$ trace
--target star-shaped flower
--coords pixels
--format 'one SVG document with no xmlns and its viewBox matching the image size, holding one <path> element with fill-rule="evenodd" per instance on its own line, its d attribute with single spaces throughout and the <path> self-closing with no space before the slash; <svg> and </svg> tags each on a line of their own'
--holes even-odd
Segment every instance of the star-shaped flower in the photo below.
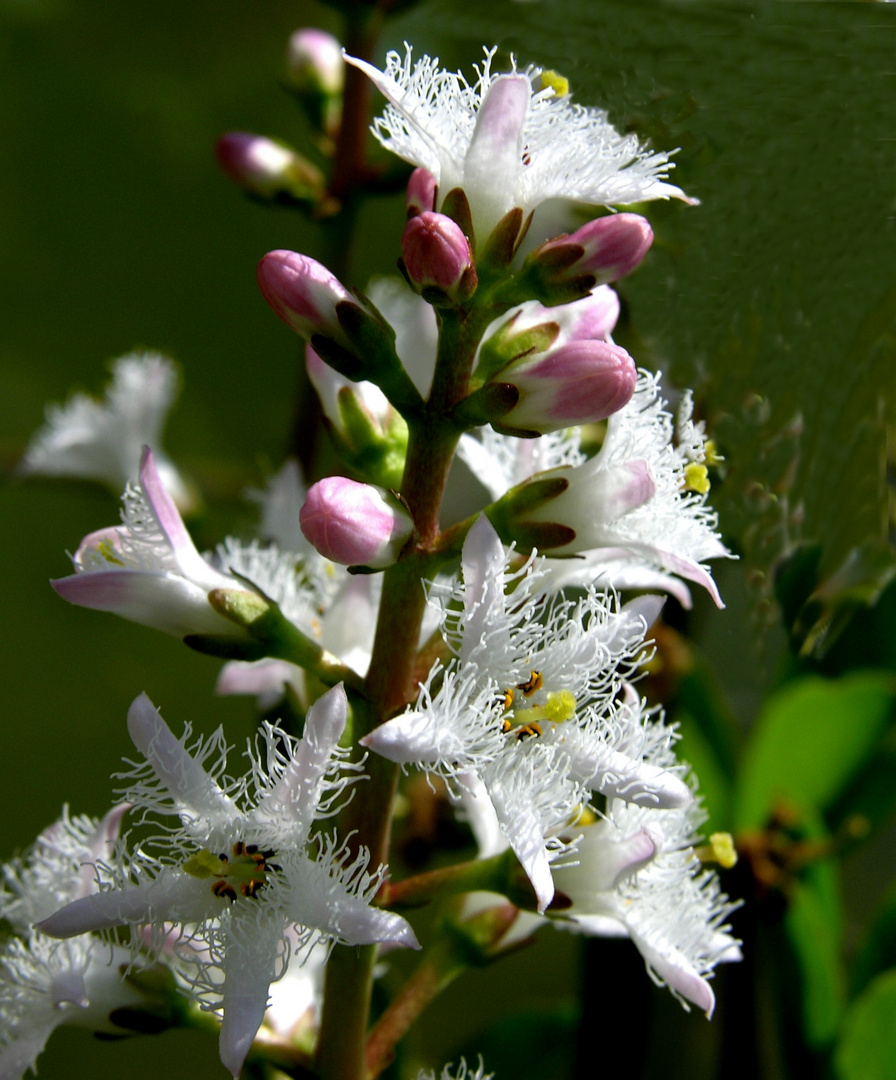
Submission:
<svg viewBox="0 0 896 1080">
<path fill-rule="evenodd" d="M 470 772 L 484 784 L 504 835 L 531 880 L 542 912 L 554 896 L 550 862 L 570 846 L 558 836 L 596 791 L 644 805 L 672 806 L 688 804 L 693 796 L 679 777 L 680 765 L 657 767 L 652 760 L 674 739 L 674 733 L 651 717 L 626 682 L 644 651 L 644 635 L 662 607 L 658 597 L 646 597 L 620 608 L 612 597 L 591 590 L 577 603 L 561 599 L 545 604 L 540 570 L 530 562 L 522 573 L 510 574 L 505 550 L 485 517 L 472 526 L 463 547 L 463 581 L 442 593 L 442 629 L 457 658 L 446 667 L 437 662 L 424 685 L 415 708 L 383 724 L 361 742 L 397 763 L 418 765 L 445 778 L 457 790 Z"/>
<path fill-rule="evenodd" d="M 175 467 L 160 448 L 161 433 L 168 412 L 177 393 L 178 376 L 174 362 L 157 353 L 134 353 L 117 359 L 112 366 L 112 379 L 101 402 L 83 393 L 74 394 L 64 406 L 48 406 L 46 423 L 33 437 L 18 468 L 23 474 L 74 477 L 95 480 L 107 485 L 117 492 L 136 475 L 143 445 L 156 447 L 157 467 L 176 504 L 187 512 L 196 500 Z"/>
<path fill-rule="evenodd" d="M 621 135 L 609 122 L 605 111 L 571 104 L 565 79 L 536 67 L 501 74 L 491 71 L 496 48 L 487 49 L 472 86 L 462 74 L 439 69 L 438 58 L 423 56 L 414 63 L 410 45 L 404 54 L 389 52 L 384 72 L 366 62 L 347 56 L 346 60 L 364 71 L 389 102 L 382 116 L 375 121 L 372 130 L 385 149 L 433 174 L 442 200 L 453 188 L 463 188 L 469 201 L 478 240 L 482 243 L 505 213 L 517 207 L 527 215 L 545 200 L 560 198 L 602 207 L 670 197 L 686 198 L 679 188 L 665 181 L 671 165 L 667 154 L 644 149 L 635 135 Z"/>
<path fill-rule="evenodd" d="M 271 725 L 263 725 L 259 752 L 249 752 L 249 774 L 241 779 L 229 779 L 222 731 L 188 751 L 189 728 L 182 739 L 175 738 L 145 694 L 134 702 L 127 718 L 132 739 L 147 761 L 132 773 L 127 798 L 145 814 L 179 818 L 179 826 L 166 821 L 159 836 L 144 843 L 107 882 L 103 892 L 74 901 L 40 924 L 42 931 L 62 938 L 128 924 L 133 928 L 135 946 L 160 948 L 178 926 L 184 942 L 182 961 L 196 964 L 195 989 L 205 1007 L 223 1009 L 220 1043 L 221 1060 L 236 1077 L 266 1012 L 270 984 L 283 975 L 296 956 L 318 942 L 340 942 L 357 945 L 384 942 L 416 947 L 415 935 L 402 917 L 369 906 L 385 872 L 383 866 L 370 873 L 365 849 L 353 855 L 331 834 L 319 833 L 311 840 L 313 822 L 335 813 L 360 766 L 347 764 L 338 745 L 347 718 L 347 700 L 341 685 L 330 690 L 308 711 L 304 736 L 297 741 Z"/>
<path fill-rule="evenodd" d="M 115 807 L 101 822 L 85 817 L 71 818 L 66 809 L 61 819 L 41 834 L 28 854 L 3 866 L 0 888 L 0 916 L 14 931 L 0 946 L 0 1079 L 19 1080 L 35 1063 L 54 1030 L 61 1025 L 74 1025 L 111 1034 L 126 1033 L 110 1020 L 110 1013 L 119 1008 L 138 1008 L 146 1002 L 139 990 L 121 978 L 121 967 L 131 960 L 129 951 L 117 946 L 108 947 L 96 936 L 86 935 L 73 941 L 58 942 L 31 928 L 34 921 L 45 918 L 62 904 L 88 895 L 96 889 L 94 863 L 110 856 L 126 805 Z"/>
</svg>

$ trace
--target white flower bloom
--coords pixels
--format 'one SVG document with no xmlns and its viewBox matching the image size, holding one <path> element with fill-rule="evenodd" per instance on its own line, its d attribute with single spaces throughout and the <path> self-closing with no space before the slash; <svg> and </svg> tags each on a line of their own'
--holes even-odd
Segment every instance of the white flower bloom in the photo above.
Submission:
<svg viewBox="0 0 896 1080">
<path fill-rule="evenodd" d="M 681 805 L 691 801 L 691 792 L 678 776 L 679 766 L 657 768 L 651 761 L 672 742 L 675 733 L 652 719 L 626 683 L 644 650 L 644 634 L 662 606 L 658 597 L 645 597 L 620 609 L 612 598 L 591 590 L 576 603 L 560 599 L 545 605 L 541 570 L 530 562 L 521 574 L 508 575 L 506 554 L 490 523 L 483 517 L 472 527 L 463 546 L 463 584 L 432 590 L 441 600 L 443 633 L 458 657 L 447 668 L 437 662 L 423 686 L 416 707 L 382 725 L 361 742 L 397 763 L 417 765 L 444 778 L 456 790 L 470 771 L 481 780 L 494 807 L 502 832 L 533 883 L 542 912 L 553 896 L 550 862 L 570 847 L 558 835 L 574 818 L 593 790 L 647 805 Z"/>
<path fill-rule="evenodd" d="M 438 59 L 425 56 L 413 63 L 410 45 L 404 56 L 390 51 L 384 72 L 363 61 L 347 56 L 346 60 L 364 71 L 390 103 L 376 121 L 371 129 L 385 148 L 412 164 L 427 169 L 436 179 L 441 200 L 457 186 L 465 190 L 480 243 L 507 212 L 518 206 L 527 215 L 546 199 L 562 198 L 605 207 L 667 197 L 686 198 L 680 189 L 664 181 L 672 165 L 667 154 L 645 150 L 634 135 L 623 136 L 610 125 L 605 111 L 571 104 L 561 78 L 535 67 L 498 75 L 491 70 L 496 49 L 485 49 L 485 61 L 476 68 L 477 79 L 471 86 L 462 74 L 439 69 Z"/>
<path fill-rule="evenodd" d="M 34 1066 L 52 1032 L 61 1025 L 76 1025 L 100 1032 L 123 1034 L 123 1030 L 110 1021 L 112 1010 L 146 1004 L 140 992 L 121 978 L 120 968 L 130 960 L 130 951 L 105 945 L 98 937 L 87 935 L 70 942 L 55 941 L 30 928 L 33 921 L 45 918 L 62 904 L 89 894 L 96 889 L 94 863 L 110 855 L 126 805 L 114 808 L 100 823 L 86 817 L 70 818 L 66 809 L 61 820 L 43 832 L 26 857 L 13 860 L 2 868 L 3 880 L 0 890 L 0 917 L 9 923 L 15 935 L 7 938 L 0 947 L 0 1080 L 18 1080 Z"/>
<path fill-rule="evenodd" d="M 247 587 L 234 578 L 221 573 L 199 554 L 171 497 L 157 472 L 152 451 L 145 446 L 137 485 L 128 485 L 123 495 L 122 526 L 99 530 L 85 537 L 73 558 L 75 574 L 51 582 L 58 594 L 75 605 L 112 612 L 132 621 L 183 637 L 197 632 L 242 637 L 246 632 L 214 610 L 207 597 L 212 589 L 232 589 L 244 591 Z"/>
<path fill-rule="evenodd" d="M 192 508 L 195 499 L 175 467 L 163 452 L 160 445 L 162 428 L 178 389 L 177 371 L 172 361 L 157 353 L 134 353 L 117 359 L 112 366 L 112 379 L 101 402 L 83 393 L 74 394 L 65 406 L 52 405 L 47 408 L 47 423 L 34 435 L 18 468 L 25 474 L 85 478 L 105 483 L 116 493 L 136 476 L 144 444 L 154 447 L 158 470 L 177 505 L 185 512 Z"/>
<path fill-rule="evenodd" d="M 347 764 L 337 744 L 346 723 L 347 701 L 341 685 L 324 695 L 307 714 L 304 738 L 295 740 L 271 725 L 262 726 L 260 752 L 248 751 L 249 774 L 240 780 L 226 775 L 226 751 L 222 731 L 188 752 L 189 730 L 177 740 L 144 694 L 129 709 L 129 732 L 147 762 L 132 773 L 128 799 L 147 816 L 179 817 L 180 828 L 166 821 L 159 836 L 146 842 L 119 870 L 101 893 L 76 900 L 40 924 L 43 931 L 62 938 L 121 925 L 132 926 L 135 946 L 161 948 L 175 925 L 186 943 L 181 959 L 195 964 L 194 989 L 205 1007 L 223 1010 L 220 1044 L 222 1062 L 236 1077 L 265 1014 L 271 983 L 282 976 L 295 956 L 318 942 L 361 944 L 388 942 L 416 947 L 414 934 L 401 916 L 371 908 L 370 901 L 382 881 L 384 867 L 368 872 L 366 850 L 353 856 L 333 838 L 320 832 L 308 843 L 314 821 L 335 814 L 358 767 Z"/>
<path fill-rule="evenodd" d="M 555 925 L 593 936 L 628 936 L 639 950 L 654 982 L 667 986 L 686 1008 L 693 1002 L 710 1018 L 716 1002 L 708 980 L 716 963 L 740 959 L 739 943 L 729 935 L 725 921 L 735 907 L 720 890 L 717 874 L 703 867 L 694 852 L 697 831 L 707 817 L 696 801 L 683 808 L 658 810 L 635 806 L 611 798 L 602 821 L 581 829 L 577 849 L 577 864 L 555 868 L 555 883 L 572 901 L 572 906 L 555 920 Z"/>
<path fill-rule="evenodd" d="M 305 497 L 305 488 L 301 478 L 298 462 L 294 459 L 288 458 L 278 472 L 269 477 L 261 489 L 250 488 L 244 494 L 258 506 L 261 512 L 261 519 L 258 530 L 259 536 L 275 543 L 283 550 L 306 554 L 313 550 L 304 537 L 299 526 L 299 513 Z"/>
<path fill-rule="evenodd" d="M 705 440 L 701 427 L 691 421 L 691 395 L 683 394 L 676 423 L 661 395 L 659 377 L 641 371 L 635 393 L 628 404 L 609 418 L 603 446 L 596 456 L 587 460 L 579 449 L 579 430 L 571 429 L 535 440 L 519 440 L 483 428 L 476 436 L 462 436 L 458 453 L 496 500 L 513 487 L 528 480 L 562 475 L 570 483 L 567 491 L 525 514 L 531 522 L 557 522 L 575 529 L 575 539 L 546 553 L 576 554 L 576 558 L 545 559 L 553 590 L 596 583 L 619 589 L 659 589 L 674 595 L 686 608 L 691 606 L 690 592 L 682 578 L 705 587 L 718 606 L 723 606 L 705 560 L 731 556 L 716 533 L 717 517 L 706 502 L 706 493 L 688 489 L 688 469 L 701 467 L 705 459 Z"/>
</svg>

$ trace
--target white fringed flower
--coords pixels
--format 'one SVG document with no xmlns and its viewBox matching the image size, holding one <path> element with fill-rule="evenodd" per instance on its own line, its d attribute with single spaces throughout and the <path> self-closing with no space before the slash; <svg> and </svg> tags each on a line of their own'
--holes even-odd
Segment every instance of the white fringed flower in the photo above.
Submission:
<svg viewBox="0 0 896 1080">
<path fill-rule="evenodd" d="M 613 598 L 591 590 L 576 603 L 561 599 L 545 604 L 541 571 L 530 562 L 520 574 L 508 574 L 506 553 L 490 523 L 483 516 L 471 529 L 463 547 L 461 583 L 432 591 L 442 606 L 442 631 L 458 658 L 446 667 L 437 662 L 422 688 L 416 707 L 378 727 L 361 742 L 399 764 L 414 764 L 443 777 L 457 792 L 468 772 L 480 779 L 493 805 L 502 831 L 531 880 L 542 912 L 554 894 L 549 863 L 570 846 L 557 835 L 572 821 L 593 790 L 647 805 L 683 805 L 693 797 L 678 775 L 681 767 L 658 768 L 651 762 L 674 739 L 674 732 L 650 718 L 637 696 L 626 691 L 626 682 L 644 651 L 644 635 L 662 607 L 658 597 L 645 597 L 620 609 Z"/>
<path fill-rule="evenodd" d="M 195 965 L 194 989 L 205 1007 L 223 1010 L 220 1044 L 221 1060 L 236 1077 L 265 1014 L 271 983 L 282 976 L 296 956 L 316 943 L 368 944 L 382 941 L 416 947 L 416 939 L 404 918 L 369 906 L 385 872 L 382 866 L 368 873 L 368 853 L 352 854 L 329 834 L 318 833 L 310 840 L 313 823 L 336 812 L 358 767 L 347 764 L 337 744 L 346 723 L 347 699 L 340 685 L 327 693 L 308 712 L 303 739 L 295 740 L 271 725 L 263 725 L 259 747 L 248 752 L 249 773 L 239 780 L 228 777 L 222 731 L 188 751 L 189 730 L 177 740 L 144 694 L 129 709 L 129 732 L 147 762 L 129 775 L 128 799 L 149 818 L 159 814 L 167 818 L 158 836 L 145 842 L 110 879 L 101 893 L 74 901 L 39 924 L 42 931 L 62 938 L 123 925 L 131 925 L 135 947 L 159 950 L 171 939 L 172 926 L 181 928 L 181 960 Z"/>
<path fill-rule="evenodd" d="M 729 933 L 725 922 L 736 906 L 721 891 L 716 873 L 703 866 L 693 850 L 706 815 L 696 800 L 684 808 L 656 810 L 609 799 L 603 820 L 579 830 L 576 864 L 555 869 L 555 882 L 573 903 L 554 924 L 591 936 L 629 937 L 641 953 L 650 976 L 659 985 L 666 985 L 687 1009 L 692 1002 L 710 1018 L 716 1002 L 708 980 L 716 963 L 741 959 L 739 944 Z"/>
<path fill-rule="evenodd" d="M 515 206 L 527 214 L 547 199 L 561 198 L 604 207 L 669 197 L 686 198 L 679 188 L 665 181 L 671 166 L 668 154 L 645 150 L 634 135 L 621 135 L 609 122 L 605 111 L 570 103 L 564 80 L 535 66 L 501 75 L 491 70 L 496 48 L 485 49 L 485 61 L 475 69 L 477 78 L 471 86 L 463 75 L 439 69 L 438 58 L 424 56 L 414 62 L 408 44 L 404 56 L 390 51 L 384 72 L 366 62 L 347 56 L 346 60 L 363 70 L 389 102 L 382 116 L 375 120 L 372 130 L 384 147 L 410 163 L 428 170 L 436 179 L 441 200 L 454 188 L 463 188 L 469 201 L 478 240 L 483 242 L 500 219 Z"/>
<path fill-rule="evenodd" d="M 483 1064 L 481 1060 L 477 1069 L 473 1071 L 468 1068 L 465 1060 L 461 1059 L 455 1071 L 451 1064 L 445 1065 L 439 1075 L 438 1080 L 492 1080 L 493 1074 L 485 1074 Z M 416 1080 L 436 1080 L 436 1073 L 432 1070 L 421 1069 L 418 1073 Z"/>
<path fill-rule="evenodd" d="M 525 514 L 530 522 L 557 522 L 576 530 L 573 541 L 544 553 L 578 557 L 545 560 L 553 589 L 597 583 L 619 589 L 659 589 L 673 594 L 686 608 L 692 604 L 689 589 L 682 579 L 704 586 L 719 607 L 722 602 L 705 560 L 731 556 L 717 535 L 717 516 L 706 502 L 706 490 L 695 490 L 690 481 L 692 471 L 705 482 L 705 438 L 701 428 L 691 420 L 691 395 L 683 394 L 676 421 L 661 394 L 659 376 L 642 372 L 630 403 L 609 418 L 603 446 L 593 458 L 586 460 L 579 449 L 579 434 L 574 428 L 532 441 L 534 445 L 484 429 L 475 437 L 463 435 L 458 452 L 496 500 L 525 480 L 563 476 L 569 483 L 566 491 Z"/>
<path fill-rule="evenodd" d="M 161 434 L 164 423 L 178 390 L 178 371 L 171 360 L 157 353 L 134 353 L 117 359 L 112 366 L 112 379 L 101 402 L 83 393 L 74 394 L 64 406 L 52 405 L 47 408 L 46 423 L 32 438 L 19 467 L 24 474 L 92 479 L 107 485 L 116 493 L 137 475 L 143 445 L 151 445 L 155 450 L 157 466 L 164 483 L 181 510 L 189 511 L 195 499 L 175 467 L 161 449 Z"/>
<path fill-rule="evenodd" d="M 109 1019 L 114 1009 L 144 1005 L 142 994 L 121 978 L 121 967 L 132 959 L 128 950 L 104 944 L 98 937 L 87 935 L 72 941 L 58 942 L 31 928 L 33 923 L 48 916 L 61 905 L 96 891 L 94 863 L 110 856 L 126 804 L 113 809 L 101 822 L 85 817 L 71 818 L 65 809 L 62 818 L 39 836 L 30 853 L 3 866 L 0 890 L 0 916 L 14 931 L 0 946 L 0 1080 L 20 1080 L 27 1070 L 36 1068 L 36 1060 L 55 1028 L 67 1024 L 111 1034 L 125 1033 Z"/>
</svg>

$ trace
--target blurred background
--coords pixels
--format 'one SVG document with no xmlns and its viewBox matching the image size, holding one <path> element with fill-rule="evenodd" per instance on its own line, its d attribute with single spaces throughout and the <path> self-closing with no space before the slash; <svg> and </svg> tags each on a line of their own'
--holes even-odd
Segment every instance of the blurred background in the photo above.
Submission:
<svg viewBox="0 0 896 1080">
<path fill-rule="evenodd" d="M 499 1077 L 597 1075 L 625 1062 L 629 1076 L 857 1076 L 854 1002 L 896 963 L 892 806 L 896 792 L 892 673 L 896 665 L 893 517 L 887 480 L 887 425 L 892 423 L 896 330 L 896 11 L 886 4 L 684 3 L 667 0 L 496 0 L 480 9 L 463 0 L 430 0 L 387 20 L 376 60 L 405 40 L 468 72 L 485 43 L 568 76 L 576 101 L 606 107 L 614 123 L 677 153 L 674 180 L 702 205 L 650 205 L 657 242 L 639 272 L 624 281 L 620 343 L 678 387 L 690 386 L 725 460 L 712 494 L 726 540 L 741 558 L 716 570 L 728 609 L 672 613 L 651 688 L 683 725 L 682 751 L 701 775 L 713 828 L 740 831 L 746 856 L 722 884 L 747 902 L 737 929 L 751 948 L 746 962 L 715 980 L 720 1012 L 710 1026 L 652 987 L 628 943 L 582 943 L 544 930 L 533 949 L 455 983 L 413 1035 L 411 1061 L 432 1065 L 481 1050 Z M 49 588 L 86 532 L 118 521 L 118 499 L 87 483 L 21 479 L 12 472 L 47 403 L 105 385 L 109 360 L 138 348 L 164 351 L 182 366 L 183 390 L 167 427 L 166 448 L 202 491 L 208 509 L 193 527 L 200 548 L 253 527 L 253 511 L 241 493 L 279 466 L 288 447 L 300 358 L 299 342 L 271 313 L 255 288 L 254 265 L 268 249 L 284 247 L 321 255 L 325 226 L 289 209 L 249 200 L 217 170 L 213 142 L 234 128 L 282 138 L 307 152 L 309 126 L 282 85 L 287 36 L 303 24 L 342 33 L 337 7 L 281 0 L 199 0 L 128 5 L 102 0 L 0 0 L 0 514 L 3 554 L 0 858 L 26 848 L 67 802 L 76 813 L 102 814 L 110 802 L 110 776 L 130 749 L 124 722 L 130 700 L 145 690 L 175 728 L 188 719 L 203 733 L 223 724 L 232 742 L 242 742 L 256 724 L 249 700 L 211 696 L 219 664 L 158 633 L 64 604 Z M 61 1028 L 39 1063 L 44 1079 L 96 1076 L 223 1077 L 211 1040 L 185 1031 L 110 1046 Z M 401 194 L 367 200 L 359 217 L 351 285 L 394 269 L 404 215 Z"/>
</svg>

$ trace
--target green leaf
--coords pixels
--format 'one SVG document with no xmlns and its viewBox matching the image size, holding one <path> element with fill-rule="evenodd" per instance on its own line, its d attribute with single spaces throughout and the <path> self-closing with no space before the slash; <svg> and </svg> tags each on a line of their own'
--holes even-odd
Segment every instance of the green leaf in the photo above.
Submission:
<svg viewBox="0 0 896 1080">
<path fill-rule="evenodd" d="M 845 1017 L 842 1034 L 835 1056 L 836 1069 L 841 1080 L 896 1080 L 896 969 L 891 969 L 875 979 L 864 993 L 852 1004 Z"/>
<path fill-rule="evenodd" d="M 743 760 L 738 786 L 735 822 L 737 829 L 761 827 L 777 802 L 785 800 L 806 813 L 814 807 L 825 809 L 871 755 L 890 724 L 896 681 L 887 673 L 859 672 L 835 681 L 813 676 L 792 682 L 768 701 L 758 720 Z"/>
<path fill-rule="evenodd" d="M 845 977 L 841 955 L 841 916 L 833 863 L 815 865 L 795 886 L 785 918 L 785 926 L 801 970 L 803 1023 L 807 1043 L 814 1047 L 824 1046 L 832 1042 L 836 1035 L 845 1003 Z"/>
</svg>

